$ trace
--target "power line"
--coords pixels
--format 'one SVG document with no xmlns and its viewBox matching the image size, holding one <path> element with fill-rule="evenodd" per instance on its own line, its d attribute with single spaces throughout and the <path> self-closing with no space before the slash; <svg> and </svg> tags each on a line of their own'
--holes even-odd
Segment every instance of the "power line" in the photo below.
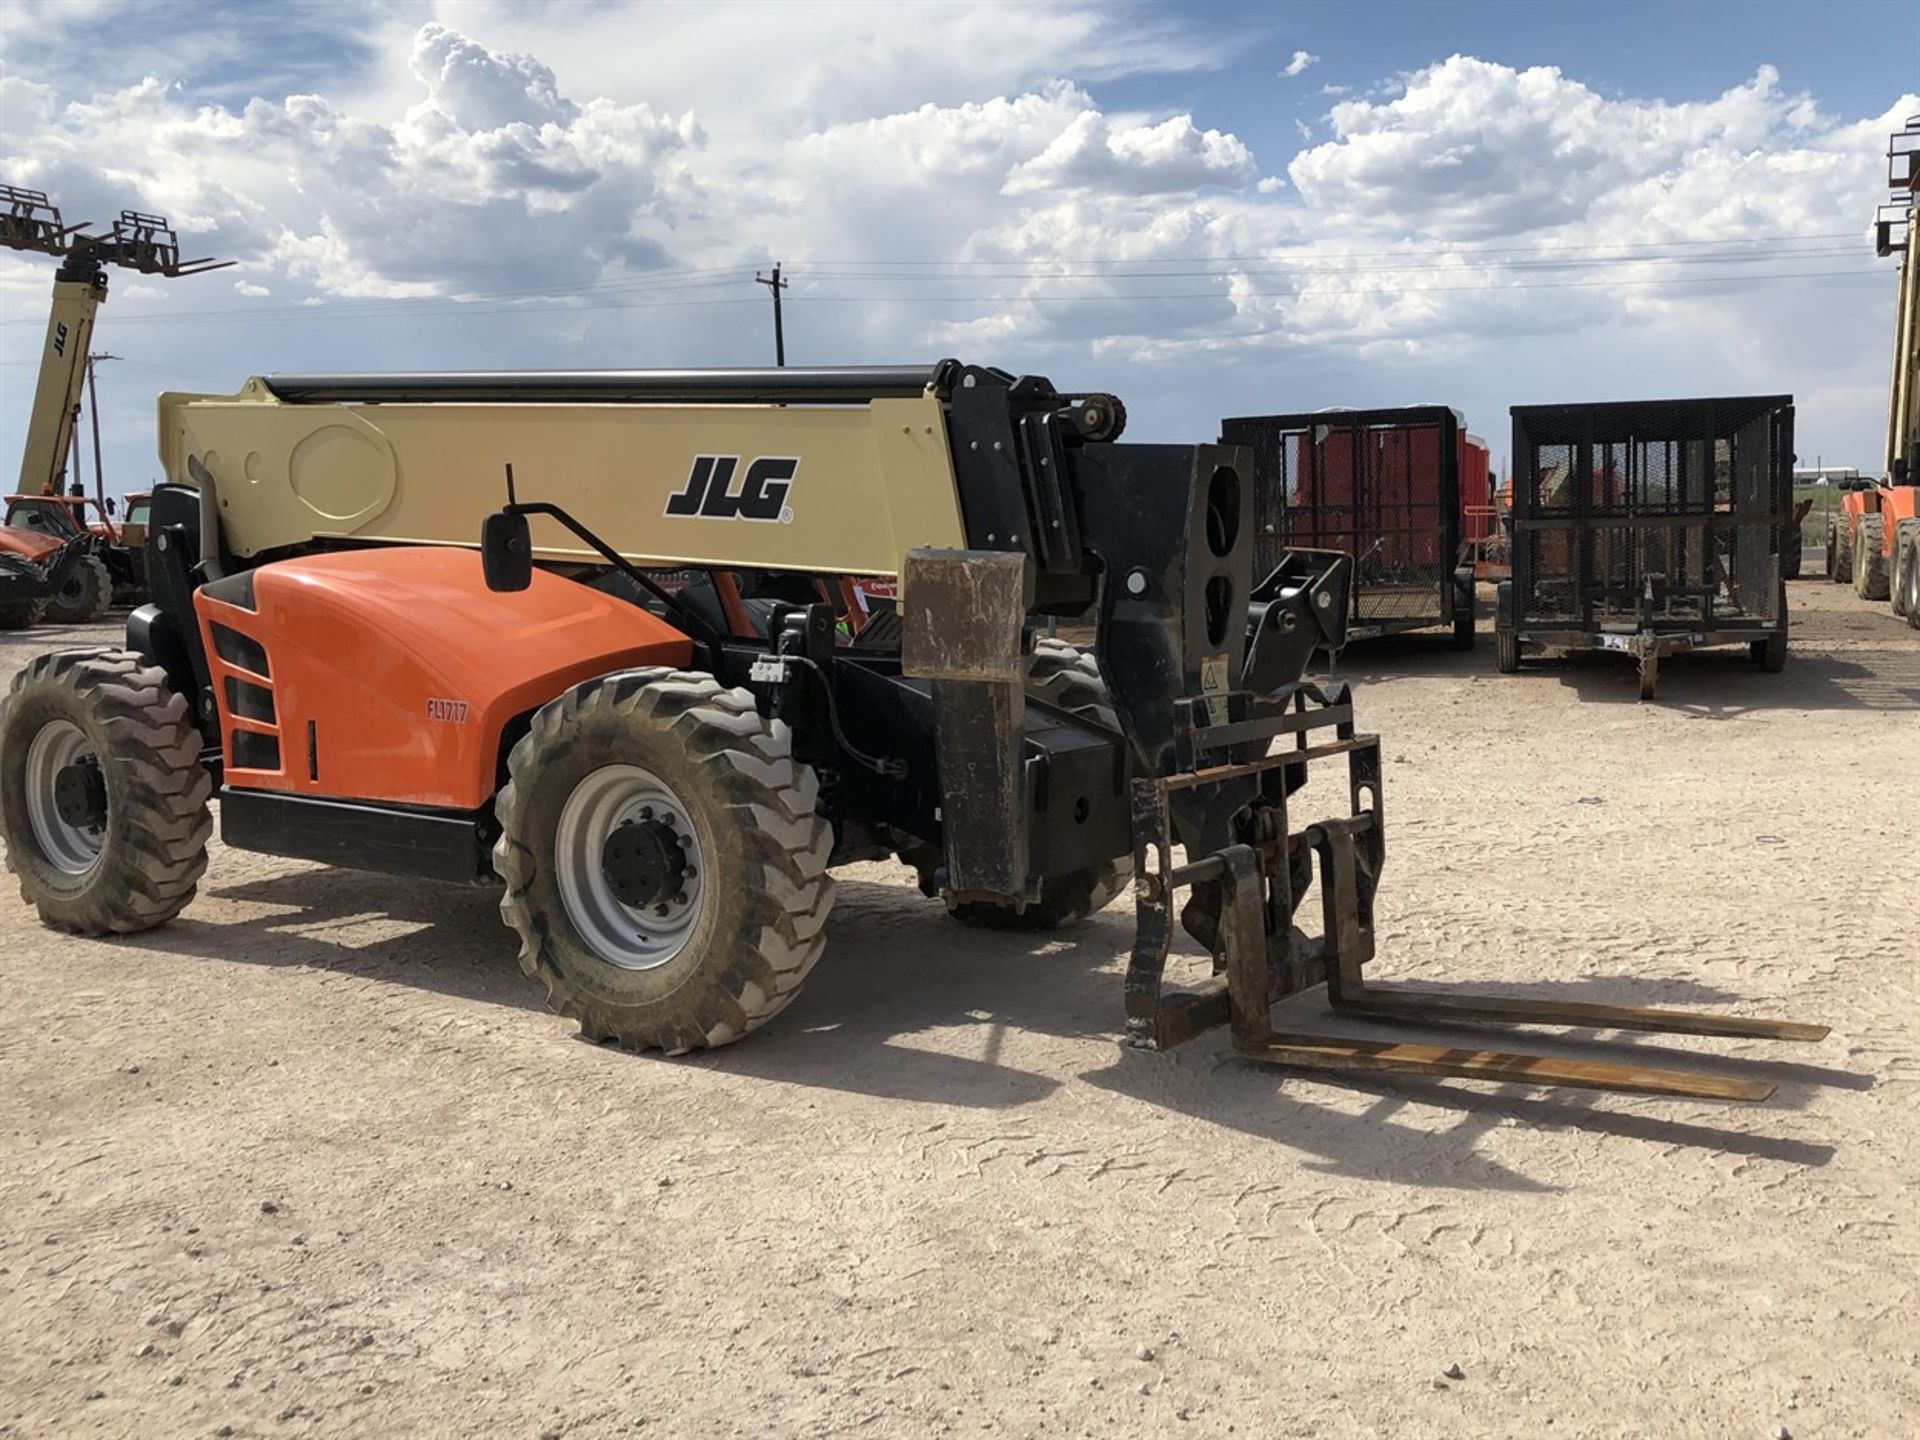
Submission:
<svg viewBox="0 0 1920 1440">
<path fill-rule="evenodd" d="M 1041 268 L 1039 264 L 1019 272 L 943 276 L 923 274 L 897 276 L 902 279 L 941 280 L 1093 279 L 1097 280 L 1191 278 L 1231 278 L 1309 273 L 1346 274 L 1399 274 L 1480 271 L 1506 271 L 1603 268 L 1612 266 L 1776 263 L 1781 261 L 1859 257 L 1857 247 L 1767 253 L 1669 256 L 1612 256 L 1581 260 L 1527 260 L 1490 263 L 1354 266 L 1335 264 L 1292 264 L 1269 268 L 1243 267 L 1181 271 L 1073 271 Z M 854 269 L 809 269 L 810 278 L 884 278 L 892 272 Z"/>
<path fill-rule="evenodd" d="M 1522 246 L 1450 247 L 1445 252 L 1397 250 L 1307 253 L 1295 259 L 1276 249 L 1257 256 L 1169 257 L 1053 257 L 1042 260 L 847 260 L 818 262 L 820 278 L 870 277 L 909 267 L 989 268 L 1000 273 L 972 278 L 1084 278 L 1061 265 L 1199 265 L 1190 278 L 1253 274 L 1457 272 L 1462 269 L 1592 268 L 1639 264 L 1762 263 L 1768 260 L 1835 258 L 1855 253 L 1853 249 L 1752 249 L 1857 238 L 1849 232 L 1817 234 L 1720 238 L 1565 246 L 1535 243 Z M 756 269 L 749 264 L 667 269 L 642 274 L 517 289 L 469 291 L 417 297 L 377 297 L 275 306 L 248 305 L 195 313 L 204 317 L 297 318 L 320 310 L 339 317 L 362 310 L 386 315 L 399 306 L 444 305 L 466 307 L 489 302 L 727 288 Z M 1132 273 L 1105 269 L 1086 273 L 1085 278 L 1167 278 L 1181 272 L 1160 268 Z M 116 323 L 177 322 L 178 311 L 137 312 L 116 316 Z M 1710 256 L 1631 253 L 1690 246 L 1720 246 L 1722 253 Z M 1352 260 L 1384 257 L 1396 262 L 1385 266 L 1355 266 Z M 1480 256 L 1536 256 L 1481 262 Z M 902 278 L 958 278 L 926 273 Z M 1609 251 L 1580 259 L 1580 251 Z M 1749 247 L 1729 252 L 1729 244 Z"/>
<path fill-rule="evenodd" d="M 1125 303 L 1182 300 L 1332 297 L 1359 295 L 1489 292 L 1552 288 L 1634 288 L 1712 284 L 1749 284 L 1828 278 L 1884 278 L 1891 272 L 1879 268 L 1777 272 L 1714 276 L 1670 276 L 1623 279 L 1524 281 L 1454 285 L 1397 285 L 1362 287 L 1295 287 L 1232 291 L 1215 289 L 1174 292 L 1087 292 L 1068 294 L 1043 291 L 1009 294 L 912 295 L 823 294 L 800 290 L 793 298 L 804 304 L 884 304 Z M 280 318 L 342 321 L 492 315 L 580 314 L 584 311 L 686 308 L 760 304 L 759 300 L 715 297 L 677 300 L 644 300 L 593 304 L 475 304 L 443 301 L 391 302 L 381 308 L 348 310 L 320 306 L 299 308 Z M 116 325 L 137 319 L 156 325 L 209 323 L 241 316 L 255 318 L 255 312 L 241 311 L 116 316 Z M 26 320 L 5 320 L 0 325 L 40 323 Z M 1232 275 L 1210 273 L 1201 278 L 1230 279 Z M 1012 276 L 983 276 L 979 279 L 1019 279 Z M 1435 267 L 1410 273 L 1433 273 Z M 1031 277 L 1037 279 L 1094 277 Z M 886 278 L 878 275 L 846 278 Z"/>
<path fill-rule="evenodd" d="M 1445 246 L 1446 252 L 1454 254 L 1501 254 L 1550 253 L 1714 245 L 1807 242 L 1841 240 L 1863 241 L 1866 231 L 1856 231 L 1683 239 L 1637 242 L 1598 242 L 1582 245 L 1560 245 L 1541 241 L 1521 246 Z M 1053 257 L 1060 263 L 1117 264 L 1122 263 L 1227 263 L 1269 261 L 1281 258 L 1274 250 L 1255 254 L 1172 257 Z M 897 266 L 929 266 L 952 265 L 985 266 L 1030 263 L 1022 260 L 947 259 L 845 260 L 812 258 L 805 262 L 811 266 L 862 264 Z M 1402 249 L 1343 252 L 1351 258 L 1378 258 L 1423 253 Z"/>
<path fill-rule="evenodd" d="M 1137 272 L 1097 271 L 1083 277 L 1058 269 L 1062 265 L 1198 265 L 1208 267 L 1182 278 L 1299 273 L 1423 273 L 1475 268 L 1581 268 L 1638 264 L 1762 263 L 1770 259 L 1840 258 L 1855 253 L 1852 249 L 1742 250 L 1711 257 L 1624 253 L 1685 246 L 1774 245 L 1860 238 L 1852 232 L 1681 240 L 1617 244 L 1450 247 L 1444 252 L 1392 250 L 1308 254 L 1295 260 L 1276 251 L 1247 256 L 1145 257 L 1057 257 L 1044 260 L 848 260 L 816 262 L 819 278 L 864 278 L 905 268 L 960 267 L 1001 272 L 972 278 L 1170 278 L 1179 272 L 1161 269 Z M 271 319 L 304 317 L 320 311 L 339 318 L 360 311 L 389 315 L 398 306 L 446 305 L 464 307 L 496 301 L 725 288 L 756 269 L 743 264 L 666 270 L 639 275 L 510 290 L 470 291 L 418 297 L 386 297 L 280 306 L 252 305 L 194 312 L 197 317 Z M 181 315 L 165 310 L 116 315 L 116 324 L 179 323 Z M 1530 255 L 1542 258 L 1498 261 L 1483 267 L 1473 263 L 1481 255 Z M 1354 266 L 1346 262 L 1366 258 L 1391 258 L 1398 263 L 1385 266 Z M 1578 252 L 1597 250 L 1612 252 L 1578 260 Z M 0 324 L 39 323 L 35 321 L 0 320 Z"/>
<path fill-rule="evenodd" d="M 1636 280 L 1554 281 L 1432 286 L 1395 286 L 1337 289 L 1303 288 L 1230 292 L 1216 291 L 1064 295 L 1031 293 L 1004 295 L 929 296 L 827 296 L 802 293 L 798 298 L 804 303 L 1020 303 L 1042 301 L 1058 303 L 1308 297 L 1456 292 L 1495 292 L 1550 288 L 1616 288 L 1702 284 L 1748 284 L 1771 281 L 1840 277 L 1885 279 L 1892 273 L 1883 269 L 1869 270 L 1835 270 L 1746 275 L 1661 277 Z"/>
</svg>

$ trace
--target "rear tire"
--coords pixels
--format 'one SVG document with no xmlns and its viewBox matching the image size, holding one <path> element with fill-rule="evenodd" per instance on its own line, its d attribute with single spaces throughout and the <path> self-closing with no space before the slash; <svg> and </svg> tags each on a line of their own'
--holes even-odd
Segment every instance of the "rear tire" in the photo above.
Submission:
<svg viewBox="0 0 1920 1440">
<path fill-rule="evenodd" d="M 520 935 L 522 970 L 545 984 L 550 1006 L 577 1021 L 585 1038 L 675 1054 L 730 1043 L 764 1024 L 791 1002 L 822 953 L 833 884 L 826 870 L 833 832 L 816 810 L 817 776 L 793 759 L 788 726 L 760 716 L 748 691 L 724 688 L 707 674 L 647 667 L 583 682 L 540 710 L 509 756 L 510 779 L 496 799 L 501 832 L 493 862 L 508 887 L 500 905 L 503 920 Z M 677 896 L 635 903 L 603 856 L 603 837 L 643 822 L 681 836 Z"/>
<path fill-rule="evenodd" d="M 97 555 L 85 554 L 72 567 L 59 591 L 47 601 L 46 619 L 54 623 L 65 624 L 89 623 L 105 612 L 111 597 L 112 586 L 105 564 Z"/>
<path fill-rule="evenodd" d="M 1520 670 L 1520 649 L 1516 632 L 1503 628 L 1497 628 L 1495 632 L 1496 646 L 1496 665 L 1500 674 L 1514 674 Z"/>
<path fill-rule="evenodd" d="M 0 829 L 7 843 L 6 863 L 44 923 L 69 932 L 92 935 L 140 932 L 168 922 L 190 902 L 207 863 L 212 779 L 200 762 L 201 738 L 185 698 L 172 689 L 164 672 L 127 651 L 85 648 L 37 655 L 16 677 L 0 714 Z"/>
<path fill-rule="evenodd" d="M 1859 598 L 1871 601 L 1882 601 L 1888 598 L 1889 588 L 1886 558 L 1884 552 L 1884 517 L 1876 513 L 1861 516 L 1854 540 L 1853 561 L 1853 584 Z"/>
<path fill-rule="evenodd" d="M 1130 882 L 1134 865 L 1131 853 L 1046 882 L 1041 898 L 1018 911 L 1009 905 L 973 901 L 949 906 L 949 915 L 964 925 L 1014 932 L 1043 932 L 1073 924 L 1108 906 Z M 1062 641 L 1045 637 L 1037 640 L 1026 688 L 1029 694 L 1065 711 L 1117 730 L 1119 722 L 1093 657 Z M 921 864 L 923 889 L 930 882 Z"/>
<path fill-rule="evenodd" d="M 46 607 L 45 598 L 32 600 L 0 603 L 0 631 L 9 631 L 29 628 L 42 620 Z"/>
</svg>

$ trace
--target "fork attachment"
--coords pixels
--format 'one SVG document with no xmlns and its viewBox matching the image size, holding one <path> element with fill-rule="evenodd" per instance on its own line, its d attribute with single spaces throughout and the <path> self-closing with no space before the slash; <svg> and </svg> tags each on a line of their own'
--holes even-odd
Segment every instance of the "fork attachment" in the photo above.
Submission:
<svg viewBox="0 0 1920 1440">
<path fill-rule="evenodd" d="M 1252 456 L 1240 447 L 1092 446 L 1082 452 L 1077 492 L 1079 531 L 1103 568 L 1095 649 L 1130 759 L 1137 935 L 1126 978 L 1126 1029 L 1131 1044 L 1158 1050 L 1227 1023 L 1238 1053 L 1285 1066 L 1339 1072 L 1381 1071 L 1715 1099 L 1763 1099 L 1771 1084 L 1622 1064 L 1274 1030 L 1271 1007 L 1289 995 L 1322 984 L 1336 1012 L 1368 1020 L 1542 1025 L 1803 1040 L 1821 1039 L 1825 1027 L 1500 996 L 1466 997 L 1368 988 L 1362 970 L 1374 953 L 1374 897 L 1385 855 L 1379 742 L 1356 732 L 1350 690 L 1342 683 L 1315 684 L 1302 678 L 1315 651 L 1336 652 L 1344 642 L 1353 560 L 1339 552 L 1290 550 L 1271 574 L 1254 578 Z M 1288 807 L 1314 762 L 1342 757 L 1349 767 L 1350 813 L 1289 832 Z M 1212 975 L 1193 989 L 1165 994 L 1163 979 L 1177 924 L 1212 955 Z M 1295 921 L 1317 875 L 1321 897 L 1321 933 L 1308 937 Z"/>
<path fill-rule="evenodd" d="M 1226 1022 L 1237 1054 L 1290 1068 L 1344 1073 L 1383 1072 L 1717 1100 L 1764 1100 L 1774 1091 L 1771 1083 L 1638 1065 L 1274 1029 L 1270 1010 L 1278 1000 L 1323 983 L 1334 1012 L 1372 1021 L 1528 1025 L 1806 1041 L 1824 1039 L 1826 1026 L 1498 995 L 1465 996 L 1367 985 L 1362 969 L 1374 956 L 1373 902 L 1385 854 L 1378 738 L 1354 733 L 1351 700 L 1343 685 L 1320 688 L 1301 682 L 1281 726 L 1294 745 L 1254 761 L 1134 781 L 1137 938 L 1125 978 L 1128 1039 L 1141 1048 L 1166 1049 Z M 1186 864 L 1172 864 L 1180 799 L 1254 780 L 1262 793 L 1238 840 Z M 1347 756 L 1352 813 L 1287 833 L 1285 804 L 1313 761 Z M 1213 951 L 1214 975 L 1190 991 L 1167 991 L 1162 982 L 1177 920 Z M 1321 898 L 1321 933 L 1309 936 L 1295 923 L 1298 904 L 1317 874 Z M 1176 916 L 1176 897 L 1185 894 L 1185 911 Z"/>
</svg>

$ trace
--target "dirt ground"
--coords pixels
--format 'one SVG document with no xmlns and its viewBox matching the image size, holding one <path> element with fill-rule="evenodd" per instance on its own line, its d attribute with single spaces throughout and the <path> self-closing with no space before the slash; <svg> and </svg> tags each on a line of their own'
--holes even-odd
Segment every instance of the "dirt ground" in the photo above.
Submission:
<svg viewBox="0 0 1920 1440">
<path fill-rule="evenodd" d="M 1835 1028 L 1817 1046 L 1607 1037 L 1610 1056 L 1724 1057 L 1723 1070 L 1780 1083 L 1770 1103 L 1739 1107 L 1416 1080 L 1331 1084 L 1230 1059 L 1223 1034 L 1165 1055 L 1117 1044 L 1129 907 L 1042 940 L 961 932 L 892 865 L 844 871 L 827 954 L 802 999 L 767 1032 L 725 1051 L 673 1062 L 590 1048 L 530 994 L 489 894 L 216 851 L 198 901 L 165 930 L 114 942 L 57 937 L 0 896 L 0 1430 L 11 1436 L 1529 1436 L 1912 1436 L 1920 1427 L 1920 1252 L 1915 758 L 1920 755 L 1920 635 L 1833 586 L 1794 585 L 1795 651 L 1782 676 L 1729 651 L 1672 662 L 1651 705 L 1614 656 L 1494 674 L 1489 637 L 1468 657 L 1434 636 L 1353 649 L 1362 724 L 1385 736 L 1389 838 L 1379 978 L 1822 1020 Z M 0 671 L 47 644 L 110 634 L 4 636 Z"/>
</svg>

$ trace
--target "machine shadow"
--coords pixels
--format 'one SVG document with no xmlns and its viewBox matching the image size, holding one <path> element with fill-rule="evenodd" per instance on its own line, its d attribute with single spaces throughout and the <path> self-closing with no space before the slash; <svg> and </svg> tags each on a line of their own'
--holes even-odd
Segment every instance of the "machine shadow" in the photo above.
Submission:
<svg viewBox="0 0 1920 1440">
<path fill-rule="evenodd" d="M 1480 1135 L 1508 1120 L 1570 1128 L 1663 1146 L 1682 1146 L 1816 1167 L 1832 1160 L 1834 1146 L 1662 1115 L 1674 1102 L 1656 1101 L 1649 1109 L 1621 1110 L 1597 1093 L 1506 1084 L 1483 1090 L 1428 1077 L 1354 1074 L 1336 1077 L 1280 1070 L 1237 1056 L 1221 1044 L 1214 1048 L 1208 1073 L 1170 1087 L 1158 1070 L 1170 1057 L 1123 1050 L 1111 1067 L 1081 1076 L 1089 1083 L 1319 1156 L 1315 1168 L 1362 1178 L 1478 1188 L 1547 1189 L 1471 1155 Z M 1276 1011 L 1275 1027 L 1372 1040 L 1424 1043 L 1642 1064 L 1772 1082 L 1777 1088 L 1765 1110 L 1803 1109 L 1819 1088 L 1869 1089 L 1873 1077 L 1805 1062 L 1714 1053 L 1616 1032 L 1582 1038 L 1579 1032 L 1459 1023 L 1379 1024 L 1334 1014 L 1318 993 L 1290 999 Z M 1665 1006 L 1737 1000 L 1727 992 L 1692 982 L 1588 977 L 1564 983 L 1502 986 L 1501 993 L 1545 999 L 1638 1003 Z M 1322 1083 L 1373 1094 L 1379 1101 L 1357 1116 L 1303 1099 Z M 1423 982 L 1420 989 L 1465 997 L 1490 987 Z M 1425 1110 L 1459 1115 L 1450 1127 Z M 1730 1118 L 1746 1107 L 1729 1106 Z"/>
<path fill-rule="evenodd" d="M 1110 1045 L 1112 1063 L 1078 1078 L 1157 1109 L 1178 1111 L 1301 1152 L 1326 1171 L 1401 1182 L 1521 1190 L 1548 1188 L 1473 1154 L 1479 1135 L 1506 1119 L 1571 1126 L 1621 1138 L 1822 1166 L 1833 1147 L 1648 1112 L 1613 1109 L 1592 1094 L 1514 1086 L 1470 1089 L 1420 1077 L 1351 1076 L 1331 1082 L 1380 1097 L 1360 1115 L 1313 1102 L 1312 1089 L 1330 1077 L 1278 1072 L 1231 1055 L 1224 1032 L 1165 1055 L 1119 1047 L 1120 968 L 1131 937 L 1123 905 L 1065 934 L 1040 937 L 958 929 L 931 903 L 904 909 L 900 887 L 861 880 L 840 881 L 832 943 L 804 993 L 776 1023 L 738 1046 L 681 1060 L 635 1056 L 634 1064 L 691 1064 L 778 1083 L 908 1101 L 1001 1111 L 1042 1100 L 1066 1081 L 1008 1060 L 1035 1036 Z M 513 960 L 512 939 L 496 925 L 492 892 L 313 868 L 219 888 L 216 898 L 272 906 L 272 914 L 214 926 L 187 915 L 171 926 L 117 942 L 178 954 L 272 966 L 312 966 L 533 1012 L 544 1008 Z M 1568 1042 L 1556 1032 L 1467 1025 L 1386 1026 L 1336 1017 L 1312 994 L 1287 1003 L 1275 1017 L 1280 1027 L 1404 1039 L 1695 1068 L 1777 1084 L 1769 1109 L 1803 1108 L 1818 1088 L 1869 1089 L 1872 1078 L 1807 1062 L 1704 1052 L 1635 1037 Z M 1740 997 L 1690 980 L 1589 978 L 1517 989 L 1539 998 L 1621 1000 L 1663 1005 L 1734 1001 Z M 913 1045 L 912 1036 L 974 1026 L 982 1038 L 972 1056 Z M 357 945 L 341 942 L 374 918 L 410 933 Z M 1475 987 L 1428 984 L 1424 988 L 1470 994 Z M 1460 1116 L 1451 1126 L 1433 1123 L 1445 1111 Z M 1412 1106 L 1414 1118 L 1382 1124 Z"/>
<path fill-rule="evenodd" d="M 905 1100 L 991 1108 L 1019 1106 L 1042 1098 L 1064 1082 L 1002 1061 L 1001 1042 L 1010 1031 L 1098 1037 L 1111 1035 L 1118 1015 L 1119 976 L 1091 974 L 1090 967 L 1112 965 L 1125 948 L 1119 938 L 1102 941 L 1100 924 L 1080 928 L 1073 940 L 960 929 L 931 900 L 903 907 L 901 887 L 841 878 L 828 951 L 800 997 L 770 1027 L 734 1047 L 678 1060 L 635 1055 L 635 1063 L 695 1064 L 769 1080 Z M 211 889 L 214 899 L 270 907 L 272 913 L 214 925 L 190 911 L 167 927 L 112 942 L 204 959 L 277 967 L 325 968 L 468 1000 L 545 1013 L 538 991 L 515 963 L 515 941 L 497 920 L 497 891 L 427 883 L 376 874 L 313 867 Z M 955 1025 L 979 1026 L 986 1041 L 978 1058 L 896 1043 L 916 1033 Z M 370 925 L 407 932 L 370 941 L 355 938 Z"/>
</svg>

